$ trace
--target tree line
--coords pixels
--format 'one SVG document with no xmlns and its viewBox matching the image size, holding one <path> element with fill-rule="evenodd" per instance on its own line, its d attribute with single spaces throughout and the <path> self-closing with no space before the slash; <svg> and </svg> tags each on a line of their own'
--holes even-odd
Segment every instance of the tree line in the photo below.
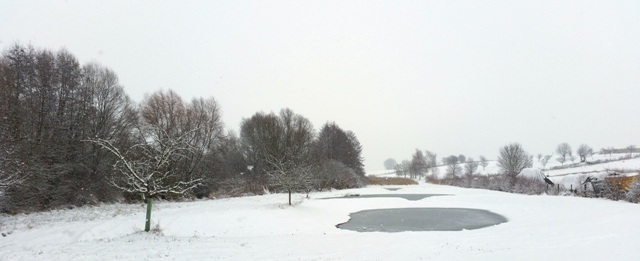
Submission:
<svg viewBox="0 0 640 261">
<path fill-rule="evenodd" d="M 225 129 L 221 119 L 221 109 L 214 98 L 195 98 L 190 101 L 185 100 L 173 91 L 157 91 L 147 95 L 138 105 L 128 97 L 115 72 L 97 63 L 80 64 L 73 54 L 66 50 L 54 51 L 16 44 L 4 51 L 0 57 L 0 192 L 0 202 L 3 212 L 12 213 L 44 210 L 59 207 L 158 197 L 167 198 L 206 197 L 216 193 L 238 194 L 271 191 L 304 191 L 365 186 L 361 144 L 354 133 L 343 129 L 333 122 L 326 123 L 317 133 L 308 119 L 287 108 L 281 110 L 279 114 L 259 112 L 241 122 L 240 135 Z"/>
</svg>

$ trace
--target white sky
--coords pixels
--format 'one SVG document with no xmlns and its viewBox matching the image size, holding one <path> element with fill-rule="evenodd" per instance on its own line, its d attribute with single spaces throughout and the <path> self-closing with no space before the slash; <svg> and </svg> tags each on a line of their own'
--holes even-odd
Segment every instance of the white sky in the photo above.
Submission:
<svg viewBox="0 0 640 261">
<path fill-rule="evenodd" d="M 318 130 L 325 121 L 336 121 L 342 128 L 354 131 L 364 147 L 365 170 L 381 169 L 386 158 L 409 159 L 415 148 L 432 150 L 442 156 L 463 154 L 477 159 L 480 154 L 495 159 L 499 146 L 518 141 L 531 153 L 552 153 L 558 143 L 568 142 L 575 148 L 582 142 L 596 148 L 640 144 L 640 1 L 299 1 L 0 1 L 0 47 L 3 51 L 16 42 L 56 50 L 65 47 L 82 62 L 96 61 L 114 70 L 130 96 L 138 102 L 146 94 L 161 89 L 173 89 L 185 98 L 214 96 L 221 105 L 226 126 L 237 131 L 241 120 L 259 111 L 277 112 L 286 106 L 310 119 Z"/>
</svg>

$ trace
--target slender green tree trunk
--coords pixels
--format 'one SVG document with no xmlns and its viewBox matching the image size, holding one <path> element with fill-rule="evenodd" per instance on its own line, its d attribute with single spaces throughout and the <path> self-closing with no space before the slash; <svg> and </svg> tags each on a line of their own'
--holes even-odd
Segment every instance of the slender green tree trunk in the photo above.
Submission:
<svg viewBox="0 0 640 261">
<path fill-rule="evenodd" d="M 149 197 L 147 197 L 146 200 L 147 205 L 146 216 L 145 228 L 145 232 L 149 232 L 150 230 L 151 211 L 152 207 L 152 199 Z"/>
</svg>

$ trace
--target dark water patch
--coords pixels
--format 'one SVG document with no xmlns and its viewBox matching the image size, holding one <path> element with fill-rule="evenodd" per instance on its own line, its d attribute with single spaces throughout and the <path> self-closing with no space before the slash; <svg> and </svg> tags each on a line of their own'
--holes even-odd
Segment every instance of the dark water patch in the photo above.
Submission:
<svg viewBox="0 0 640 261">
<path fill-rule="evenodd" d="M 450 196 L 446 194 L 350 194 L 342 197 L 335 197 L 323 198 L 326 199 L 337 199 L 350 198 L 348 199 L 357 198 L 401 198 L 414 201 L 419 200 L 421 200 L 428 197 L 439 196 Z"/>
<path fill-rule="evenodd" d="M 377 209 L 360 211 L 350 214 L 351 218 L 348 222 L 336 225 L 338 228 L 362 232 L 394 232 L 417 231 L 456 231 L 477 229 L 495 225 L 507 222 L 506 218 L 498 214 L 485 210 L 479 209 L 457 208 L 397 208 L 393 209 Z"/>
</svg>

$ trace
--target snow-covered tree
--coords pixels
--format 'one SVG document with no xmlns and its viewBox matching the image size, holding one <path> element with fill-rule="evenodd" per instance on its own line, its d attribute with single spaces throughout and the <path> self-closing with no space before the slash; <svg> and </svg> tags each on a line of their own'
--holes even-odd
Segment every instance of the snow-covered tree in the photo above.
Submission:
<svg viewBox="0 0 640 261">
<path fill-rule="evenodd" d="M 282 158 L 279 159 L 269 155 L 266 159 L 266 161 L 271 167 L 267 173 L 270 185 L 275 188 L 288 192 L 288 204 L 292 205 L 291 197 L 292 193 L 298 190 L 303 190 L 307 191 L 311 189 L 314 181 L 309 166 L 297 165 L 293 161 Z"/>
<path fill-rule="evenodd" d="M 118 159 L 113 166 L 114 171 L 109 180 L 112 185 L 125 192 L 132 193 L 140 193 L 147 204 L 147 216 L 145 224 L 145 231 L 150 231 L 151 197 L 162 194 L 175 194 L 182 195 L 202 184 L 202 177 L 185 177 L 174 168 L 175 163 L 192 155 L 196 150 L 186 142 L 185 135 L 161 140 L 149 140 L 142 138 L 137 143 L 126 149 L 122 150 L 114 145 L 113 141 L 101 139 L 93 139 L 89 141 L 107 150 Z"/>
<path fill-rule="evenodd" d="M 110 184 L 124 192 L 133 193 L 140 193 L 147 204 L 147 217 L 145 231 L 149 230 L 150 226 L 151 198 L 157 195 L 183 195 L 202 184 L 208 171 L 201 167 L 203 156 L 214 149 L 222 135 L 222 125 L 217 104 L 214 99 L 195 99 L 189 104 L 185 104 L 183 100 L 173 91 L 157 92 L 145 98 L 140 107 L 140 119 L 131 135 L 128 145 L 117 145 L 111 139 L 93 138 L 88 140 L 104 149 L 116 158 L 112 174 L 109 178 Z"/>
</svg>

